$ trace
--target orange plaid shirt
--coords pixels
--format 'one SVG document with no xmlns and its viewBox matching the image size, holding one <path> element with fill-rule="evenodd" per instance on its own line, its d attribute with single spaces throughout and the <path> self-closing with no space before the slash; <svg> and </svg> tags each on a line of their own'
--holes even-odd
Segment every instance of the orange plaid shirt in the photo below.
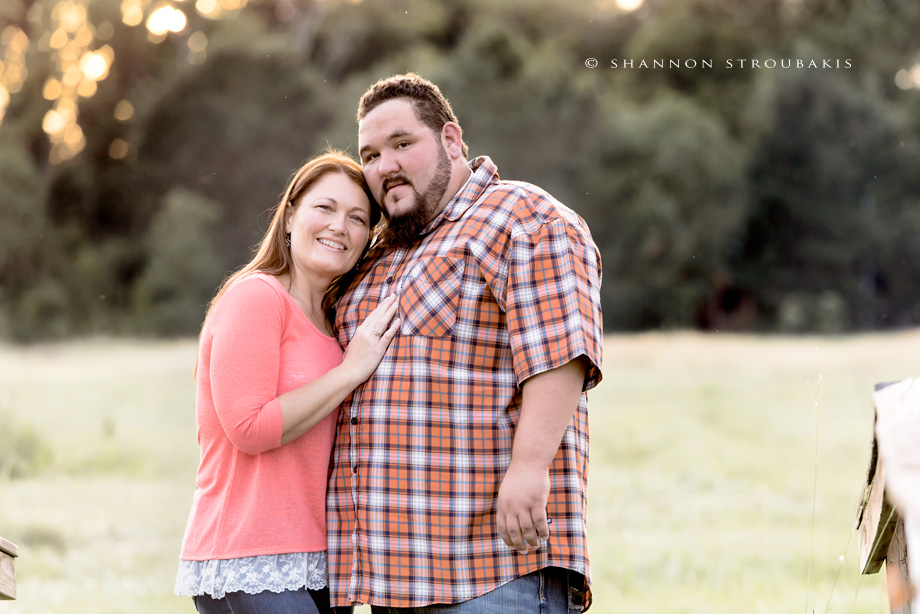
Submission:
<svg viewBox="0 0 920 614">
<path fill-rule="evenodd" d="M 530 377 L 585 355 L 590 362 L 584 388 L 591 388 L 601 379 L 602 329 L 600 302 L 600 255 L 583 220 L 545 192 L 530 184 L 501 181 L 490 158 L 472 160 L 473 176 L 423 232 L 424 238 L 412 250 L 372 248 L 356 280 L 338 304 L 336 326 L 340 342 L 346 347 L 356 328 L 386 295 L 399 293 L 400 330 L 373 376 L 344 402 L 338 421 L 327 503 L 330 588 L 334 604 L 366 603 L 395 607 L 415 607 L 435 603 L 455 603 L 474 598 L 527 573 L 549 566 L 565 567 L 590 577 L 586 530 L 586 495 L 588 460 L 588 417 L 584 393 L 550 468 L 551 490 L 547 506 L 551 535 L 546 545 L 524 556 L 503 543 L 496 525 L 496 495 L 511 454 L 522 398 L 521 385 Z"/>
</svg>

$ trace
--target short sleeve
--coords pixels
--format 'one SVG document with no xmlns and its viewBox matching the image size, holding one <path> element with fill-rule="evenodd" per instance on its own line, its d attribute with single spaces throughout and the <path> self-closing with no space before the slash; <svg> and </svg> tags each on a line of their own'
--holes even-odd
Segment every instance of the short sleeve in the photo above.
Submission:
<svg viewBox="0 0 920 614">
<path fill-rule="evenodd" d="M 241 450 L 249 454 L 258 454 L 280 446 L 283 427 L 281 408 L 277 397 L 280 363 L 280 347 L 284 324 L 280 297 L 265 281 L 255 277 L 241 280 L 227 290 L 209 319 L 207 333 L 211 335 L 210 378 L 214 405 L 219 420 L 230 441 Z"/>
<path fill-rule="evenodd" d="M 598 250 L 587 232 L 561 217 L 542 224 L 532 232 L 518 232 L 512 238 L 509 255 L 505 301 L 515 374 L 518 386 L 536 374 L 559 367 L 581 356 L 590 360 L 583 389 L 593 388 L 601 379 L 603 335 L 600 301 L 601 266 Z"/>
</svg>

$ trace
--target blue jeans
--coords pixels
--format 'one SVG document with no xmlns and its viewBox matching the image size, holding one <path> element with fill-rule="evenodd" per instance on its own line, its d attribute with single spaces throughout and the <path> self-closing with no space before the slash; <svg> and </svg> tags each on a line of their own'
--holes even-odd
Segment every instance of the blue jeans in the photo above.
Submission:
<svg viewBox="0 0 920 614">
<path fill-rule="evenodd" d="M 266 591 L 253 595 L 240 591 L 228 593 L 221 599 L 215 599 L 207 595 L 192 598 L 199 614 L 351 614 L 353 607 L 337 608 L 330 608 L 328 587 L 317 591 L 301 588 L 295 591 L 285 591 L 278 593 Z"/>
<path fill-rule="evenodd" d="M 381 606 L 371 606 L 372 614 L 576 614 L 582 612 L 585 604 L 585 578 L 579 573 L 556 567 L 549 567 L 516 579 L 490 592 L 467 601 L 453 604 L 435 604 L 413 608 L 397 608 Z"/>
</svg>

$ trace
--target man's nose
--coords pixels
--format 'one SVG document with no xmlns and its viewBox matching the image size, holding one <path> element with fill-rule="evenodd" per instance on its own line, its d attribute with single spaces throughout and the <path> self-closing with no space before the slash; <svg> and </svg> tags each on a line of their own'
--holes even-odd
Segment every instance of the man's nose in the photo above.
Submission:
<svg viewBox="0 0 920 614">
<path fill-rule="evenodd" d="M 399 171 L 399 165 L 395 155 L 387 152 L 379 154 L 378 172 L 383 176 L 387 176 L 395 173 Z"/>
</svg>

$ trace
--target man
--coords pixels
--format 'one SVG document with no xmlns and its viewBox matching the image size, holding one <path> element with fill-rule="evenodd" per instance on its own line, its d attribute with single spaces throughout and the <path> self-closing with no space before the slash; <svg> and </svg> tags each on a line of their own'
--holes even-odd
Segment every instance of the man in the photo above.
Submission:
<svg viewBox="0 0 920 614">
<path fill-rule="evenodd" d="M 442 612 L 446 614 L 579 611 L 590 603 L 589 568 L 585 523 L 588 450 L 586 391 L 601 379 L 600 257 L 586 225 L 576 214 L 531 184 L 500 181 L 494 163 L 485 156 L 466 162 L 467 149 L 452 108 L 436 86 L 412 73 L 379 81 L 364 94 L 359 105 L 359 154 L 369 187 L 382 206 L 388 225 L 338 305 L 336 325 L 339 339 L 346 347 L 356 327 L 379 302 L 395 292 L 399 297 L 400 331 L 374 375 L 343 404 L 333 456 L 328 505 L 330 580 L 334 604 L 370 603 L 375 613 Z"/>
</svg>

